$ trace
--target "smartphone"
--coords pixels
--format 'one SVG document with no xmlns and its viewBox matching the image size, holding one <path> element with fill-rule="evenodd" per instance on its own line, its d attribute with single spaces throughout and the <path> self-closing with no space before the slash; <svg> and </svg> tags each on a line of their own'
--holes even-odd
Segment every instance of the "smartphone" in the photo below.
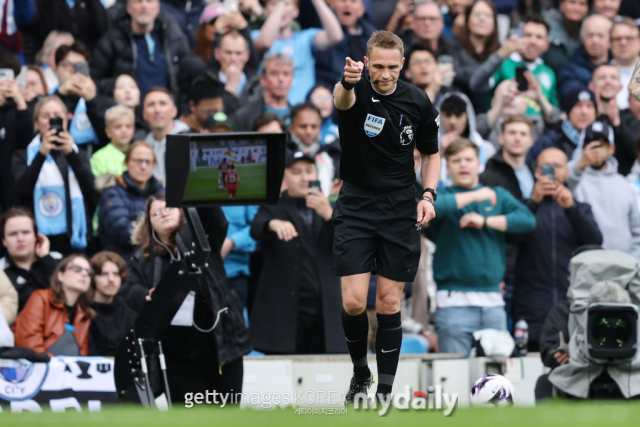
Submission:
<svg viewBox="0 0 640 427">
<path fill-rule="evenodd" d="M 320 181 L 316 180 L 309 182 L 309 189 L 312 190 L 316 191 L 321 192 L 321 188 Z"/>
<path fill-rule="evenodd" d="M 541 165 L 541 172 L 542 176 L 545 176 L 555 182 L 555 167 L 551 165 L 550 165 L 545 164 Z"/>
<path fill-rule="evenodd" d="M 50 125 L 50 129 L 54 129 L 56 130 L 56 134 L 54 135 L 59 135 L 63 130 L 63 121 L 61 117 L 51 117 L 49 121 Z M 51 141 L 54 145 L 59 147 L 63 145 L 62 143 L 55 141 Z"/>
<path fill-rule="evenodd" d="M 77 73 L 85 76 L 89 76 L 89 71 L 88 64 L 84 62 L 74 63 L 74 73 Z"/>
<path fill-rule="evenodd" d="M 527 91 L 528 89 L 528 82 L 524 74 L 527 70 L 527 68 L 523 66 L 520 66 L 515 69 L 516 75 L 516 80 L 518 87 L 518 91 L 523 92 Z"/>
<path fill-rule="evenodd" d="M 453 57 L 449 55 L 440 55 L 437 60 L 438 64 L 438 67 L 440 70 L 449 69 L 453 72 L 454 65 L 453 61 Z M 451 84 L 453 80 L 452 78 L 447 78 L 446 84 Z"/>
<path fill-rule="evenodd" d="M 15 73 L 13 69 L 7 68 L 0 68 L 0 81 L 13 80 L 15 77 Z"/>
</svg>

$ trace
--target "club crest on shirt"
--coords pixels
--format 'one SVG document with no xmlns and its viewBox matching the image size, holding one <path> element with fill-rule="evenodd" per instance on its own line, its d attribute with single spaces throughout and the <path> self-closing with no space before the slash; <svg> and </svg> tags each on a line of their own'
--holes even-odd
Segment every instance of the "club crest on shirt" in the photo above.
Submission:
<svg viewBox="0 0 640 427">
<path fill-rule="evenodd" d="M 411 125 L 407 125 L 406 127 L 405 125 L 400 135 L 400 141 L 401 145 L 408 145 L 412 143 L 414 134 L 413 135 L 413 130 Z"/>
<path fill-rule="evenodd" d="M 386 119 L 370 114 L 368 114 L 365 121 L 364 126 L 364 130 L 368 137 L 373 137 L 379 135 L 383 128 L 385 123 Z"/>
</svg>

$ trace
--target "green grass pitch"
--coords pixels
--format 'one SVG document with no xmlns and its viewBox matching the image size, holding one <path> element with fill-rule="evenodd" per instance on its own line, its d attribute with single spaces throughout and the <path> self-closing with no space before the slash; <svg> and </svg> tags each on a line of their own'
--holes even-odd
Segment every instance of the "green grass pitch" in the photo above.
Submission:
<svg viewBox="0 0 640 427">
<path fill-rule="evenodd" d="M 168 413 L 136 406 L 121 406 L 103 407 L 101 412 L 88 413 L 85 407 L 82 412 L 52 413 L 46 410 L 42 413 L 9 413 L 7 408 L 0 415 L 0 424 L 4 426 L 25 426 L 29 425 L 56 426 L 167 426 L 178 427 L 195 425 L 220 426 L 302 426 L 306 427 L 321 426 L 404 426 L 427 427 L 438 426 L 464 427 L 503 426 L 513 427 L 544 426 L 596 426 L 600 427 L 625 425 L 637 427 L 640 417 L 640 406 L 637 402 L 554 402 L 531 408 L 457 408 L 450 417 L 444 417 L 440 411 L 427 410 L 423 411 L 400 411 L 391 409 L 387 416 L 381 417 L 372 411 L 367 412 L 351 410 L 347 415 L 297 415 L 292 408 L 264 410 L 241 409 L 236 407 L 219 408 L 206 405 L 189 409 L 174 406 Z"/>
<path fill-rule="evenodd" d="M 185 202 L 193 201 L 212 200 L 228 200 L 228 195 L 226 188 L 222 190 L 218 190 L 218 179 L 220 175 L 220 170 L 215 167 L 204 168 L 200 167 L 195 171 L 190 171 L 189 180 L 186 187 L 184 198 Z M 236 200 L 264 198 L 266 193 L 266 180 L 267 168 L 266 164 L 236 164 L 236 169 L 242 183 L 242 187 L 239 186 L 235 196 Z"/>
</svg>

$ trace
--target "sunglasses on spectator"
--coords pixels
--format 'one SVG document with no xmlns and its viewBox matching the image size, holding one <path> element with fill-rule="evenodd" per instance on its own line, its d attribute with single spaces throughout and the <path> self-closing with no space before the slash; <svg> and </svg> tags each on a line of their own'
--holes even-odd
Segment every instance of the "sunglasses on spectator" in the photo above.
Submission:
<svg viewBox="0 0 640 427">
<path fill-rule="evenodd" d="M 157 217 L 161 215 L 164 211 L 164 213 L 168 213 L 172 211 L 175 208 L 171 207 L 166 207 L 163 209 L 158 209 L 151 213 L 153 217 Z"/>
<path fill-rule="evenodd" d="M 93 276 L 94 275 L 94 271 L 92 269 L 73 264 L 69 264 L 67 268 L 72 271 L 76 273 L 81 273 L 79 272 L 85 271 L 89 276 Z"/>
</svg>

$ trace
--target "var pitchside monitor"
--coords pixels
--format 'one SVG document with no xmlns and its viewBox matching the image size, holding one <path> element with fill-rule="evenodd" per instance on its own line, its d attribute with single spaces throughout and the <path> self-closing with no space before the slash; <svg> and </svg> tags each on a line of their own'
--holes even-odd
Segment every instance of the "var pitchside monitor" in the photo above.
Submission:
<svg viewBox="0 0 640 427">
<path fill-rule="evenodd" d="M 167 204 L 174 207 L 191 206 L 265 204 L 276 204 L 279 196 L 285 162 L 285 134 L 249 133 L 223 133 L 168 135 L 166 155 L 166 181 Z"/>
</svg>

